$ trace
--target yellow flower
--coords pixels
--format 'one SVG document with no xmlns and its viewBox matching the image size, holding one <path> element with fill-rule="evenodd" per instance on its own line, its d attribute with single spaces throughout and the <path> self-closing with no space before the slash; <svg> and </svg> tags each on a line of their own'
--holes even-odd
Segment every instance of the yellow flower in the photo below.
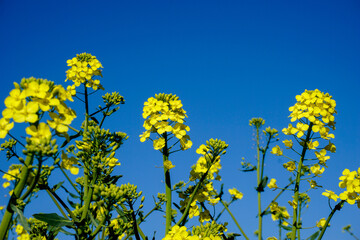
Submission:
<svg viewBox="0 0 360 240">
<path fill-rule="evenodd" d="M 267 186 L 271 189 L 273 188 L 277 189 L 275 188 L 279 188 L 278 187 L 276 183 L 276 179 L 272 178 Z"/>
<path fill-rule="evenodd" d="M 283 155 L 283 153 L 279 146 L 277 144 L 274 148 L 273 146 L 271 153 L 276 155 L 279 156 Z"/>
<path fill-rule="evenodd" d="M 334 200 L 336 202 L 339 197 L 332 191 L 328 190 L 324 190 L 327 192 L 323 192 L 322 195 L 328 197 L 330 199 Z"/>
<path fill-rule="evenodd" d="M 279 206 L 277 202 L 272 202 L 270 205 L 270 209 L 273 222 L 274 221 L 276 221 L 280 219 L 284 220 L 285 219 L 289 219 L 290 217 L 290 216 L 286 208 L 286 207 Z"/>
<path fill-rule="evenodd" d="M 155 150 L 161 150 L 164 146 L 165 148 L 165 140 L 164 138 L 160 138 L 153 141 L 153 146 Z"/>
<path fill-rule="evenodd" d="M 205 211 L 200 213 L 199 217 L 199 221 L 202 223 L 205 221 L 210 221 L 211 219 L 210 213 L 209 210 L 205 210 Z"/>
<path fill-rule="evenodd" d="M 207 153 L 209 150 L 206 146 L 207 145 L 201 144 L 203 145 L 200 145 L 198 149 L 196 151 L 197 154 L 203 154 L 203 155 Z"/>
<path fill-rule="evenodd" d="M 292 140 L 284 140 L 283 142 L 286 147 L 288 148 L 292 148 L 293 144 Z"/>
<path fill-rule="evenodd" d="M 317 141 L 312 142 L 312 140 L 307 143 L 308 147 L 308 149 L 315 149 L 319 146 L 319 142 Z"/>
<path fill-rule="evenodd" d="M 190 235 L 185 226 L 179 227 L 178 225 L 174 225 L 168 233 L 162 240 L 188 240 L 190 236 L 188 235 Z"/>
<path fill-rule="evenodd" d="M 62 151 L 61 158 L 62 158 L 61 167 L 66 168 L 64 169 L 70 170 L 71 174 L 76 175 L 79 173 L 79 169 L 76 165 L 78 164 L 78 160 L 74 157 L 70 157 L 70 158 L 66 155 L 64 151 Z"/>
<path fill-rule="evenodd" d="M 2 118 L 0 120 L 0 138 L 5 138 L 9 131 L 13 128 L 14 124 L 13 121 L 11 124 L 8 119 Z"/>
<path fill-rule="evenodd" d="M 316 164 L 310 168 L 311 172 L 316 176 L 320 175 L 324 172 L 325 168 L 321 168 L 319 164 Z"/>
<path fill-rule="evenodd" d="M 235 188 L 231 189 L 228 190 L 230 194 L 231 194 L 233 198 L 238 199 L 242 199 L 243 197 L 243 193 L 240 192 Z"/>
<path fill-rule="evenodd" d="M 295 162 L 294 161 L 290 161 L 288 162 L 283 164 L 283 167 L 287 169 L 289 172 L 293 172 L 296 168 Z"/>
<path fill-rule="evenodd" d="M 321 149 L 323 150 L 320 150 L 320 152 L 315 151 L 315 154 L 318 159 L 320 164 L 323 165 L 325 165 L 326 161 L 331 158 L 329 157 L 331 156 L 326 156 L 327 151 L 325 149 Z"/>
<path fill-rule="evenodd" d="M 33 143 L 38 144 L 39 144 L 45 141 L 45 142 L 49 142 L 52 136 L 50 129 L 48 125 L 42 122 L 36 127 L 35 125 L 32 125 L 26 128 L 26 133 L 32 136 L 30 139 Z"/>
<path fill-rule="evenodd" d="M 320 220 L 316 222 L 316 226 L 320 228 L 323 228 L 325 226 L 326 220 L 327 219 L 324 218 L 320 219 Z M 331 225 L 329 224 L 328 224 L 329 226 Z"/>
<path fill-rule="evenodd" d="M 165 160 L 163 164 L 165 169 L 169 170 L 175 167 L 175 164 L 174 166 L 170 160 L 166 160 L 166 162 Z"/>
</svg>

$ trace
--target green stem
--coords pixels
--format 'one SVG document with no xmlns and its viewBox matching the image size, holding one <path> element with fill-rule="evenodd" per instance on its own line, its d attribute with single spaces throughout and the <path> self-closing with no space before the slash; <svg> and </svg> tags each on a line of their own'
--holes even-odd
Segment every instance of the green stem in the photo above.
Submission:
<svg viewBox="0 0 360 240">
<path fill-rule="evenodd" d="M 81 220 L 82 221 L 84 221 L 85 220 L 87 216 L 88 210 L 89 209 L 92 197 L 94 188 L 93 187 L 97 179 L 97 176 L 98 174 L 96 170 L 93 174 L 91 182 L 89 187 L 88 188 L 87 195 L 85 195 L 84 209 L 82 213 Z"/>
<path fill-rule="evenodd" d="M 228 212 L 236 225 L 245 238 L 245 239 L 249 240 L 249 239 L 243 230 L 240 226 L 236 219 L 232 213 L 229 209 L 226 203 L 221 199 L 220 200 L 220 201 Z"/>
<path fill-rule="evenodd" d="M 256 135 L 257 153 L 257 186 L 259 187 L 262 180 L 261 176 L 260 175 L 260 170 L 262 176 L 263 170 L 260 164 L 260 146 L 259 127 L 257 127 L 256 130 Z M 261 240 L 262 240 L 262 217 L 261 212 L 262 214 L 261 207 L 261 191 L 257 190 L 258 204 L 258 239 Z"/>
<path fill-rule="evenodd" d="M 208 167 L 207 171 L 203 174 L 199 182 L 197 183 L 193 192 L 191 195 L 190 199 L 187 204 L 182 216 L 178 222 L 175 224 L 183 227 L 185 223 L 190 209 L 191 204 L 193 201 L 196 195 L 196 194 L 202 183 L 206 178 L 209 171 L 213 163 L 212 161 L 212 164 Z M 213 156 L 213 158 L 211 161 L 215 160 L 217 156 Z"/>
<path fill-rule="evenodd" d="M 80 196 L 80 192 L 75 185 L 71 180 L 63 169 L 60 164 L 57 164 L 59 168 L 63 174 L 64 175 L 71 185 L 76 191 Z"/>
<path fill-rule="evenodd" d="M 165 232 L 165 236 L 169 231 L 171 226 L 172 214 L 172 192 L 171 187 L 170 170 L 164 167 L 165 183 L 166 204 L 166 219 Z M 168 159 L 168 153 L 167 144 L 166 133 L 164 134 L 165 140 L 165 146 L 163 149 L 163 162 L 167 161 Z"/>
<path fill-rule="evenodd" d="M 292 227 L 291 240 L 295 240 L 296 236 L 296 232 L 298 227 L 297 218 L 297 212 L 298 212 L 297 208 L 299 204 L 299 191 L 301 172 L 302 172 L 303 160 L 304 160 L 307 148 L 307 143 L 309 142 L 311 134 L 313 123 L 310 123 L 309 128 L 307 132 L 306 139 L 305 139 L 303 147 L 302 152 L 298 166 L 295 184 L 294 191 L 294 201 L 297 205 L 297 206 L 293 208 L 293 220 Z"/>
<path fill-rule="evenodd" d="M 324 226 L 321 231 L 319 236 L 317 240 L 321 240 L 326 230 L 329 225 L 329 223 L 331 219 L 337 210 L 339 210 L 340 211 L 343 206 L 343 203 L 344 205 L 345 200 L 341 200 L 332 210 L 327 219 Z"/>
<path fill-rule="evenodd" d="M 24 164 L 21 168 L 20 179 L 18 183 L 16 185 L 12 195 L 11 196 L 9 201 L 5 212 L 0 226 L 0 239 L 5 239 L 5 237 L 9 228 L 14 212 L 11 208 L 11 205 L 16 205 L 16 201 L 20 196 L 25 187 L 29 173 L 29 167 L 27 166 L 31 166 L 34 158 L 34 154 L 28 154 L 25 160 Z"/>
<path fill-rule="evenodd" d="M 135 235 L 136 240 L 140 240 L 140 238 L 138 230 L 138 226 L 134 212 L 134 211 L 131 201 L 129 201 L 128 204 L 130 208 L 131 212 L 131 216 L 133 224 L 134 235 Z"/>
<path fill-rule="evenodd" d="M 106 220 L 106 217 L 104 217 L 101 222 L 99 222 L 98 226 L 96 228 L 91 234 L 89 239 L 94 239 L 96 235 L 100 232 L 101 228 L 103 227 Z"/>
<path fill-rule="evenodd" d="M 298 214 L 297 225 L 298 223 L 298 226 L 301 221 L 301 204 L 298 204 Z M 297 236 L 298 240 L 301 240 L 300 235 L 300 227 L 297 227 Z"/>
<path fill-rule="evenodd" d="M 46 190 L 48 193 L 52 193 L 50 194 L 55 197 L 55 198 L 65 209 L 68 213 L 72 219 L 73 221 L 77 221 L 76 217 L 75 216 L 72 212 L 62 200 L 55 192 L 55 191 L 48 186 L 46 186 Z"/>
<path fill-rule="evenodd" d="M 59 210 L 66 219 L 70 219 L 68 217 L 59 204 L 54 196 L 52 195 L 50 190 L 48 189 L 46 189 L 46 191 L 53 201 Z"/>
<path fill-rule="evenodd" d="M 18 199 L 22 200 L 26 199 L 32 192 L 39 180 L 41 174 L 42 160 L 43 159 L 40 159 L 38 165 L 37 173 L 34 178 L 31 184 L 28 188 L 27 191 Z"/>
</svg>

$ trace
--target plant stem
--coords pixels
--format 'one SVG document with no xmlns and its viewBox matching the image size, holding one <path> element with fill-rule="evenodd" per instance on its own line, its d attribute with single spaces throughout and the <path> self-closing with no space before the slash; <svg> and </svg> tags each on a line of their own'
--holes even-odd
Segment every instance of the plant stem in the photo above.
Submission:
<svg viewBox="0 0 360 240">
<path fill-rule="evenodd" d="M 163 164 L 164 166 L 165 184 L 166 204 L 166 219 L 165 232 L 165 236 L 169 231 L 171 226 L 172 214 L 172 194 L 171 185 L 170 170 L 166 168 L 165 169 L 165 164 Z M 163 136 L 165 139 L 165 145 L 163 149 L 163 162 L 167 161 L 169 157 L 168 151 L 167 140 L 167 136 L 166 131 L 163 135 Z"/>
<path fill-rule="evenodd" d="M 20 179 L 18 183 L 17 183 L 8 203 L 7 207 L 2 220 L 0 227 L 0 239 L 4 239 L 7 234 L 10 225 L 14 212 L 11 208 L 11 205 L 16 205 L 16 201 L 20 196 L 25 187 L 29 173 L 29 167 L 27 166 L 31 166 L 34 158 L 34 154 L 28 154 L 25 160 L 24 164 L 21 168 Z"/>
<path fill-rule="evenodd" d="M 75 185 L 71 180 L 63 169 L 60 164 L 57 164 L 59 168 L 63 174 L 69 182 L 71 185 L 76 191 L 79 195 L 81 195 L 80 192 Z"/>
<path fill-rule="evenodd" d="M 262 176 L 263 170 L 263 166 L 260 165 L 260 144 L 259 127 L 257 127 L 256 130 L 256 135 L 257 153 L 257 182 L 258 190 L 257 188 L 258 206 L 258 239 L 261 240 L 262 240 L 262 217 L 261 212 L 262 214 L 261 207 L 261 192 L 259 188 L 260 184 L 262 180 L 260 175 L 260 171 Z"/>
<path fill-rule="evenodd" d="M 95 183 L 96 182 L 98 173 L 97 172 L 95 168 L 95 172 L 93 174 L 91 182 L 89 187 L 88 188 L 87 195 L 85 195 L 84 209 L 82 213 L 81 220 L 82 221 L 84 221 L 86 219 L 88 210 L 90 206 L 91 201 L 93 193 L 93 186 Z"/>
<path fill-rule="evenodd" d="M 346 200 L 341 200 L 332 210 L 327 219 L 324 226 L 321 231 L 317 240 L 321 240 L 326 230 L 329 225 L 329 223 L 331 219 L 337 210 L 339 210 L 340 211 L 343 206 L 343 205 L 345 201 Z"/>
<path fill-rule="evenodd" d="M 302 152 L 298 166 L 295 184 L 294 191 L 294 202 L 298 205 L 294 207 L 293 208 L 293 222 L 292 227 L 291 240 L 295 240 L 296 236 L 296 231 L 298 227 L 297 216 L 299 201 L 299 191 L 301 172 L 302 172 L 303 160 L 304 160 L 307 148 L 307 144 L 309 141 L 311 134 L 313 123 L 310 123 L 309 128 L 307 132 L 306 139 L 305 139 L 303 147 Z"/>
<path fill-rule="evenodd" d="M 50 190 L 48 189 L 46 189 L 46 191 L 53 201 L 59 210 L 65 218 L 69 220 L 68 216 L 66 214 L 61 207 L 54 196 L 52 195 Z"/>
<path fill-rule="evenodd" d="M 220 201 L 228 212 L 236 225 L 245 238 L 245 239 L 249 240 L 249 239 L 243 230 L 240 226 L 236 219 L 232 213 L 229 209 L 226 203 L 221 199 L 220 200 Z"/>
<path fill-rule="evenodd" d="M 131 214 L 133 225 L 134 234 L 136 239 L 136 240 L 140 240 L 140 238 L 138 230 L 138 226 L 134 212 L 134 211 L 131 201 L 128 202 L 131 212 Z"/>
</svg>

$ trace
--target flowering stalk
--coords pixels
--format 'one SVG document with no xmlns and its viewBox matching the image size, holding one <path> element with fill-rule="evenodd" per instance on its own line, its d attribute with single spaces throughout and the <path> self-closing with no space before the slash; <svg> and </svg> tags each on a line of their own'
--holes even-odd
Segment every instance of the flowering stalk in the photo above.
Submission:
<svg viewBox="0 0 360 240">
<path fill-rule="evenodd" d="M 245 239 L 249 240 L 249 239 L 241 227 L 232 213 L 229 209 L 226 203 L 221 199 L 220 200 L 220 201 L 228 212 L 238 228 L 245 238 Z"/>
<path fill-rule="evenodd" d="M 256 167 L 257 173 L 257 186 L 256 191 L 257 189 L 258 207 L 258 240 L 262 240 L 262 223 L 261 196 L 261 192 L 263 191 L 263 187 L 261 187 L 261 185 L 263 181 L 263 177 L 264 157 L 261 161 L 260 158 L 260 137 L 259 133 L 261 127 L 265 122 L 266 121 L 261 118 L 254 118 L 250 120 L 249 124 L 250 126 L 254 126 L 256 130 L 256 139 L 257 159 L 257 169 Z M 270 138 L 271 140 L 271 135 Z"/>
<path fill-rule="evenodd" d="M 322 228 L 322 229 L 317 240 L 321 240 L 326 230 L 329 225 L 329 223 L 331 219 L 337 210 L 339 210 L 340 211 L 342 207 L 345 202 L 345 200 L 341 200 L 334 208 L 331 212 L 326 220 L 326 221 L 323 227 Z"/>
<path fill-rule="evenodd" d="M 296 232 L 298 228 L 298 217 L 299 206 L 299 194 L 300 180 L 303 164 L 303 163 L 307 149 L 308 143 L 309 142 L 312 130 L 313 123 L 310 123 L 309 127 L 303 147 L 300 159 L 298 165 L 297 173 L 295 182 L 294 193 L 294 201 L 296 205 L 294 206 L 293 207 L 293 220 L 292 229 L 291 240 L 295 240 L 296 236 Z"/>
<path fill-rule="evenodd" d="M 164 166 L 169 160 L 169 156 L 167 144 L 167 136 L 166 131 L 163 135 L 163 136 L 165 140 L 165 145 L 163 149 L 163 160 L 164 168 L 165 184 L 166 204 L 166 216 L 165 235 L 169 232 L 169 231 L 171 227 L 172 213 L 172 207 L 171 209 L 172 203 L 172 193 L 171 186 L 170 169 Z"/>
<path fill-rule="evenodd" d="M 16 200 L 19 199 L 22 192 L 24 190 L 29 173 L 29 166 L 31 166 L 34 158 L 33 154 L 29 153 L 26 158 L 24 164 L 21 169 L 21 173 L 19 179 L 21 180 L 17 183 L 9 201 L 4 215 L 0 226 L 0 239 L 5 239 L 5 237 L 9 228 L 14 212 L 11 207 L 11 205 L 16 204 Z"/>
<path fill-rule="evenodd" d="M 260 171 L 263 172 L 262 168 L 264 167 L 260 165 L 260 140 L 259 131 L 260 125 L 258 126 L 256 126 L 256 141 L 257 147 L 257 186 L 260 186 L 262 180 L 260 177 Z M 260 188 L 257 192 L 258 202 L 258 233 L 259 231 L 258 238 L 260 240 L 262 240 L 262 227 L 261 202 L 261 193 Z"/>
</svg>

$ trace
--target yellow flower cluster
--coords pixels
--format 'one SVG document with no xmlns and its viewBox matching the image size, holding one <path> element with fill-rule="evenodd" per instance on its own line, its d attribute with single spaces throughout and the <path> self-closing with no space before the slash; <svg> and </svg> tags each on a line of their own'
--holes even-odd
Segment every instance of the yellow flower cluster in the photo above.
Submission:
<svg viewBox="0 0 360 240">
<path fill-rule="evenodd" d="M 297 103 L 293 106 L 289 108 L 291 120 L 291 122 L 295 122 L 297 120 L 302 121 L 305 119 L 312 123 L 312 131 L 320 133 L 321 138 L 326 139 L 334 138 L 334 135 L 329 133 L 330 129 L 326 126 L 328 126 L 333 129 L 335 128 L 335 119 L 334 115 L 336 112 L 335 107 L 336 103 L 328 93 L 324 93 L 316 89 L 314 90 L 306 90 L 300 95 L 296 96 Z M 298 122 L 295 128 L 290 123 L 288 127 L 283 129 L 284 134 L 289 135 L 295 135 L 297 132 L 297 137 L 300 138 L 304 135 L 304 131 L 308 131 L 309 125 L 302 122 Z"/>
<path fill-rule="evenodd" d="M 189 149 L 192 145 L 190 138 L 187 134 L 187 132 L 190 131 L 190 127 L 184 124 L 184 119 L 187 117 L 186 112 L 183 108 L 181 101 L 176 95 L 168 94 L 156 94 L 154 99 L 154 97 L 149 98 L 144 104 L 143 113 L 142 115 L 145 120 L 143 125 L 146 130 L 140 137 L 140 141 L 143 142 L 150 138 L 150 133 L 158 133 L 161 137 L 157 139 L 153 140 L 153 145 L 155 150 L 160 150 L 165 147 L 166 141 L 172 135 L 176 137 L 180 141 L 181 149 L 184 150 Z"/>
<path fill-rule="evenodd" d="M 61 159 L 62 157 L 61 167 L 65 169 L 70 170 L 70 171 L 73 175 L 77 175 L 79 172 L 79 167 L 77 166 L 78 162 L 78 160 L 74 157 L 73 156 L 69 158 L 65 152 L 63 151 L 62 150 Z"/>
<path fill-rule="evenodd" d="M 23 78 L 20 84 L 14 83 L 15 89 L 12 90 L 4 102 L 6 107 L 2 113 L 3 118 L 0 121 L 0 138 L 5 138 L 9 130 L 11 130 L 14 124 L 11 120 L 18 123 L 27 122 L 32 124 L 40 121 L 39 117 L 44 112 L 48 112 L 52 120 L 48 121 L 49 126 L 62 133 L 68 131 L 68 126 L 76 116 L 75 112 L 68 107 L 64 102 L 67 100 L 73 101 L 72 96 L 74 93 L 72 89 L 65 90 L 61 85 L 54 85 L 54 83 L 45 79 L 38 79 L 31 77 L 31 78 Z M 47 126 L 39 124 L 39 126 L 32 125 L 26 129 L 27 133 L 33 136 L 32 140 L 39 144 L 41 137 L 48 138 L 50 131 Z"/>
<path fill-rule="evenodd" d="M 327 191 L 321 194 L 335 201 L 339 198 L 346 201 L 350 204 L 352 205 L 356 203 L 359 208 L 360 208 L 360 168 L 356 171 L 350 171 L 349 169 L 345 169 L 342 173 L 342 176 L 338 179 L 340 180 L 339 185 L 340 188 L 347 189 L 343 192 L 339 194 L 341 195 L 336 195 L 333 191 L 325 190 Z"/>
<path fill-rule="evenodd" d="M 17 234 L 18 235 L 17 240 L 30 240 L 30 236 L 26 231 L 21 225 L 17 225 L 15 230 Z"/>
<path fill-rule="evenodd" d="M 229 191 L 230 195 L 232 195 L 232 198 L 237 199 L 242 199 L 243 197 L 243 193 L 242 193 L 238 190 L 235 188 L 227 190 Z"/>
<path fill-rule="evenodd" d="M 198 160 L 196 164 L 192 166 L 189 179 L 191 181 L 199 181 L 201 182 L 198 190 L 195 195 L 193 200 L 190 205 L 189 217 L 192 218 L 195 216 L 199 216 L 199 221 L 202 222 L 206 221 L 210 221 L 210 213 L 206 211 L 201 212 L 196 202 L 203 203 L 206 201 L 211 205 L 215 205 L 219 202 L 220 198 L 215 196 L 217 195 L 214 189 L 212 180 L 222 180 L 218 173 L 221 168 L 220 160 L 220 156 L 226 153 L 225 149 L 229 146 L 225 142 L 217 139 L 211 139 L 201 146 L 195 151 L 202 156 Z M 185 192 L 186 193 L 179 193 L 179 197 L 183 199 L 180 203 L 182 209 L 185 209 L 188 204 L 190 200 L 189 196 L 194 192 L 194 186 L 189 186 Z M 236 196 L 241 198 L 241 194 L 239 191 Z"/>
<path fill-rule="evenodd" d="M 198 190 L 193 200 L 190 205 L 189 216 L 190 219 L 196 216 L 199 216 L 199 220 L 200 222 L 209 221 L 211 220 L 210 216 L 210 212 L 207 210 L 203 211 L 198 207 L 197 203 L 203 203 L 207 200 L 209 204 L 213 205 L 217 204 L 220 200 L 219 196 L 215 198 L 214 199 L 215 193 L 212 182 L 207 182 L 206 184 L 202 184 L 200 188 Z M 187 194 L 179 193 L 179 197 L 183 199 L 185 199 L 180 201 L 180 203 L 181 209 L 184 210 L 188 204 L 190 200 L 189 195 Z M 193 189 L 193 186 L 191 186 L 187 189 L 186 193 L 188 192 L 191 193 Z"/>
<path fill-rule="evenodd" d="M 267 186 L 271 189 L 277 189 L 278 187 L 276 183 L 277 180 L 273 178 L 272 178 L 268 184 Z"/>
<path fill-rule="evenodd" d="M 172 228 L 169 232 L 162 240 L 221 240 L 221 237 L 217 235 L 210 234 L 209 236 L 202 237 L 202 235 L 198 235 L 190 236 L 192 235 L 188 232 L 186 227 L 184 226 L 180 227 L 177 225 L 176 225 L 172 227 Z"/>
<path fill-rule="evenodd" d="M 103 89 L 103 88 L 98 79 L 94 79 L 95 76 L 102 76 L 101 71 L 102 66 L 95 56 L 87 53 L 80 53 L 82 54 L 77 54 L 77 56 L 71 59 L 67 60 L 67 65 L 71 67 L 70 69 L 65 72 L 67 77 L 65 81 L 69 80 L 73 81 L 75 86 L 78 87 L 83 83 L 86 87 L 90 87 L 95 90 L 99 89 Z"/>
<path fill-rule="evenodd" d="M 10 166 L 8 172 L 4 174 L 2 178 L 8 181 L 4 182 L 2 186 L 5 188 L 8 188 L 6 187 L 10 186 L 10 181 L 15 180 L 19 176 L 20 172 L 20 165 L 16 165 L 14 164 Z"/>
<path fill-rule="evenodd" d="M 283 220 L 285 219 L 289 219 L 290 217 L 290 216 L 286 208 L 287 207 L 283 207 L 279 206 L 277 202 L 272 202 L 270 205 L 270 209 L 273 222 L 274 221 L 281 219 Z"/>
</svg>

